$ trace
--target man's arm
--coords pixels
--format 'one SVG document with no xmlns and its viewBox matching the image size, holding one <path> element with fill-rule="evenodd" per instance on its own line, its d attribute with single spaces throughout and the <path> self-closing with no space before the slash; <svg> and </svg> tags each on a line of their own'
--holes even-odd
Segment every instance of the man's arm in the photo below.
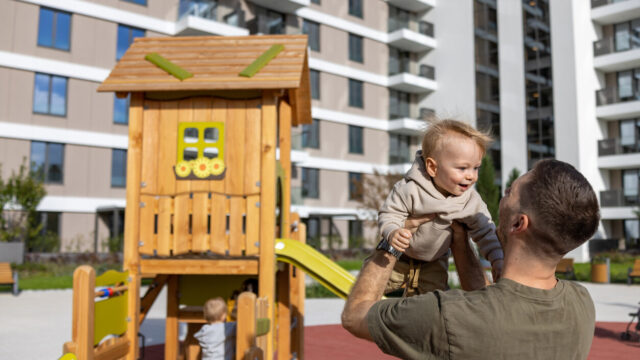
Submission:
<svg viewBox="0 0 640 360">
<path fill-rule="evenodd" d="M 490 284 L 484 273 L 477 257 L 471 248 L 467 232 L 462 225 L 454 221 L 452 225 L 453 234 L 451 248 L 456 267 L 460 280 L 461 288 L 466 291 L 469 291 L 481 289 Z"/>
<path fill-rule="evenodd" d="M 367 314 L 374 303 L 380 300 L 383 294 L 384 290 L 397 259 L 391 254 L 382 250 L 376 250 L 372 258 L 365 265 L 361 271 L 349 295 L 342 314 L 342 323 L 343 327 L 354 335 L 358 337 L 372 341 L 367 322 Z"/>
</svg>

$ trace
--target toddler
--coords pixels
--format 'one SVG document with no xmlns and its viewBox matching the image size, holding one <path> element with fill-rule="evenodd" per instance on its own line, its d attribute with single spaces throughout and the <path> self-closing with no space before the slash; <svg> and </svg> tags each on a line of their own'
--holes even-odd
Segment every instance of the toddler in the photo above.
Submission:
<svg viewBox="0 0 640 360">
<path fill-rule="evenodd" d="M 448 255 L 452 237 L 451 222 L 456 221 L 466 225 L 469 235 L 478 246 L 480 253 L 491 262 L 494 281 L 501 275 L 503 261 L 503 252 L 495 232 L 495 226 L 486 205 L 473 187 L 477 179 L 481 161 L 491 140 L 490 136 L 475 129 L 466 123 L 450 119 L 431 121 L 422 141 L 422 150 L 417 152 L 414 163 L 403 179 L 396 183 L 379 211 L 378 224 L 382 239 L 377 248 L 386 250 L 399 257 L 384 293 L 391 292 L 405 286 L 404 296 L 410 296 L 448 287 Z M 435 219 L 420 225 L 414 233 L 404 228 L 406 218 L 423 216 L 434 213 Z"/>
<path fill-rule="evenodd" d="M 227 314 L 227 307 L 226 302 L 220 297 L 209 299 L 205 304 L 203 309 L 204 317 L 207 322 L 194 336 L 199 342 L 202 350 L 202 360 L 231 360 L 235 359 L 236 322 L 226 322 Z"/>
</svg>

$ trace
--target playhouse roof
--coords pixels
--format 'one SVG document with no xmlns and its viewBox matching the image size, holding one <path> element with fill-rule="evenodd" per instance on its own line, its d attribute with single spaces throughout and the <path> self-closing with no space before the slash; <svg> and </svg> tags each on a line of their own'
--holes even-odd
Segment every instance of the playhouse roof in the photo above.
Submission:
<svg viewBox="0 0 640 360">
<path fill-rule="evenodd" d="M 297 114 L 295 123 L 310 123 L 310 108 L 304 112 L 303 108 L 310 106 L 309 70 L 307 61 L 307 35 L 270 35 L 268 36 L 236 36 L 150 37 L 136 38 L 119 62 L 115 66 L 107 78 L 97 89 L 101 92 L 124 92 L 234 90 L 288 89 Z M 284 45 L 284 49 L 253 76 L 248 78 L 238 74 L 252 63 L 266 51 L 276 44 Z M 145 60 L 145 56 L 152 53 L 157 53 L 172 63 L 193 74 L 190 78 L 180 80 L 149 61 Z M 298 104 L 309 104 L 299 108 Z"/>
</svg>

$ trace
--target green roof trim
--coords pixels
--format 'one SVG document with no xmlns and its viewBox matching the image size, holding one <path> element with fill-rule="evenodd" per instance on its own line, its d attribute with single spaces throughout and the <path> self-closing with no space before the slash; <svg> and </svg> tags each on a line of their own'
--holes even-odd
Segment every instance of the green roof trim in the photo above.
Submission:
<svg viewBox="0 0 640 360">
<path fill-rule="evenodd" d="M 193 74 L 187 71 L 163 57 L 157 53 L 150 53 L 145 56 L 145 60 L 146 60 L 154 64 L 168 73 L 182 81 L 193 76 Z"/>
<path fill-rule="evenodd" d="M 284 50 L 284 45 L 280 44 L 274 44 L 271 48 L 266 51 L 252 63 L 239 73 L 239 76 L 252 77 L 265 66 L 283 50 Z"/>
</svg>

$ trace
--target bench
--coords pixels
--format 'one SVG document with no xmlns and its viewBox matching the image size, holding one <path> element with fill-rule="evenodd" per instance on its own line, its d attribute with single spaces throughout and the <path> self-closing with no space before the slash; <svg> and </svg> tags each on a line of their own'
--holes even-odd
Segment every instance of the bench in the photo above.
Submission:
<svg viewBox="0 0 640 360">
<path fill-rule="evenodd" d="M 0 265 L 0 284 L 5 284 L 12 285 L 12 292 L 14 296 L 18 294 L 18 276 L 17 272 L 12 271 L 9 263 L 3 262 Z"/>
<path fill-rule="evenodd" d="M 560 261 L 557 265 L 555 272 L 557 274 L 559 273 L 564 275 L 568 279 L 576 279 L 574 269 L 574 262 L 573 258 L 564 258 L 560 260 Z"/>
<path fill-rule="evenodd" d="M 640 277 L 640 259 L 636 259 L 634 263 L 633 267 L 629 267 L 628 272 L 628 283 L 630 286 L 633 282 L 633 278 L 638 277 Z"/>
</svg>

